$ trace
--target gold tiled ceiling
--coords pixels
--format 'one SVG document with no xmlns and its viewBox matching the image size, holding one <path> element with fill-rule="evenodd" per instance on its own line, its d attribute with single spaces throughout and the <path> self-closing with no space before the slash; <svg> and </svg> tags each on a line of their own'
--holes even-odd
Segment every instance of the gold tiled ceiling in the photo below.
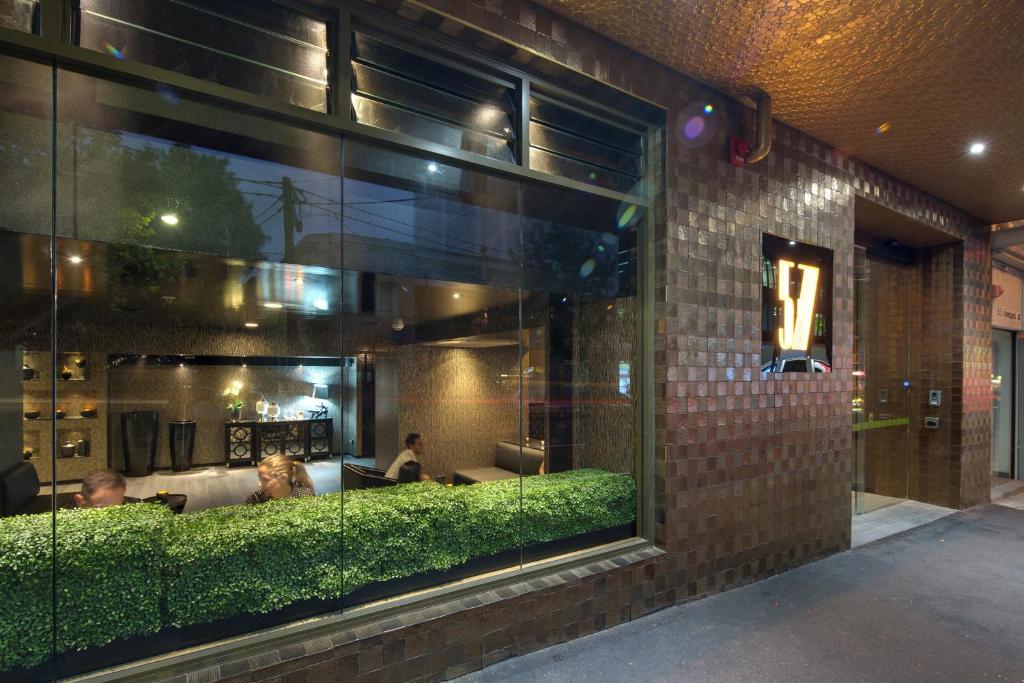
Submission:
<svg viewBox="0 0 1024 683">
<path fill-rule="evenodd" d="M 749 96 L 762 89 L 774 97 L 776 118 L 938 196 L 991 223 L 1024 217 L 1024 0 L 664 0 L 539 0 L 541 3 L 637 51 L 734 96 Z M 973 141 L 985 141 L 988 150 L 979 157 L 966 153 Z"/>
</svg>

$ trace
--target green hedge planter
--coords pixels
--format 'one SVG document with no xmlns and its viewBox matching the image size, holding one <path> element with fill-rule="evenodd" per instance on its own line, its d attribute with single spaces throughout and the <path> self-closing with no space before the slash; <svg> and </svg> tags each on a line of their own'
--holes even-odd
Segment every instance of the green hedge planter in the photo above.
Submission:
<svg viewBox="0 0 1024 683">
<path fill-rule="evenodd" d="M 166 505 L 140 504 L 106 509 L 59 511 L 56 521 L 57 649 L 61 652 L 105 645 L 116 639 L 158 631 L 164 624 L 159 586 L 165 555 L 166 539 L 174 517 Z M 0 518 L 0 669 L 34 666 L 48 659 L 51 655 L 53 582 L 53 519 L 47 514 Z"/>
<path fill-rule="evenodd" d="M 635 486 L 631 477 L 595 470 L 575 471 L 457 487 L 420 483 L 269 502 L 258 506 L 233 506 L 174 516 L 165 506 L 140 504 L 100 510 L 59 511 L 57 515 L 57 646 L 59 653 L 98 647 L 121 639 L 153 633 L 167 626 L 186 627 L 247 614 L 269 613 L 303 600 L 337 598 L 370 584 L 455 568 L 474 558 L 483 558 L 518 548 L 522 538 L 527 546 L 634 523 L 636 506 Z M 0 519 L 0 670 L 38 665 L 51 655 L 52 521 L 48 514 Z"/>
</svg>

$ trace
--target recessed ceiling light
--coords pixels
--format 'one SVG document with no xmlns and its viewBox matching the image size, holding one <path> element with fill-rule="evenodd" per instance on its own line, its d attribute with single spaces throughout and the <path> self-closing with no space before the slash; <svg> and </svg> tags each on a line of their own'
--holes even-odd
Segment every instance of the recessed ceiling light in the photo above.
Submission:
<svg viewBox="0 0 1024 683">
<path fill-rule="evenodd" d="M 986 149 L 985 143 L 981 142 L 975 142 L 970 145 L 969 152 L 974 155 L 979 155 L 983 153 Z"/>
<path fill-rule="evenodd" d="M 427 168 L 428 172 L 433 173 L 437 173 L 439 169 L 438 165 L 436 163 L 432 162 L 428 164 Z"/>
<path fill-rule="evenodd" d="M 789 240 L 788 243 L 790 246 L 794 246 L 796 245 L 796 241 L 794 240 Z"/>
<path fill-rule="evenodd" d="M 177 215 L 172 213 L 164 213 L 160 218 L 163 223 L 169 226 L 174 226 L 179 223 L 179 219 Z"/>
<path fill-rule="evenodd" d="M 258 327 L 258 323 L 254 322 L 246 322 L 244 327 L 251 328 L 256 328 Z"/>
<path fill-rule="evenodd" d="M 82 257 L 77 255 L 74 255 L 70 257 L 69 256 L 68 261 L 73 264 L 80 264 L 84 261 Z"/>
<path fill-rule="evenodd" d="M 272 309 L 279 309 L 283 308 L 283 304 L 276 302 L 264 302 L 263 305 L 265 308 Z"/>
<path fill-rule="evenodd" d="M 455 299 L 459 299 L 461 298 L 461 294 L 457 292 L 456 292 L 451 296 Z"/>
</svg>

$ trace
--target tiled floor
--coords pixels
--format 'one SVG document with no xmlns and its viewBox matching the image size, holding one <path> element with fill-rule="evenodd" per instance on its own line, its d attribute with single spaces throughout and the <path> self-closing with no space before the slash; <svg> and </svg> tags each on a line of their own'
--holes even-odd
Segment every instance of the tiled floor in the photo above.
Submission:
<svg viewBox="0 0 1024 683">
<path fill-rule="evenodd" d="M 905 500 L 853 517 L 851 547 L 855 547 L 920 526 L 954 513 L 955 510 L 911 500 Z"/>
<path fill-rule="evenodd" d="M 242 503 L 247 495 L 259 485 L 256 470 L 252 467 L 237 467 L 229 469 L 223 466 L 202 465 L 185 472 L 157 471 L 147 477 L 127 477 L 127 496 L 142 498 L 154 495 L 160 490 L 188 495 L 185 512 L 192 512 L 206 508 Z M 306 464 L 317 494 L 336 492 L 341 489 L 341 457 L 328 460 L 314 461 Z M 81 486 L 77 484 L 66 484 L 57 486 L 58 492 L 77 492 Z M 372 465 L 372 461 L 367 460 L 351 459 L 355 464 Z M 43 486 L 41 493 L 49 493 L 49 486 Z M 344 462 L 350 462 L 350 456 L 346 456 Z"/>
</svg>

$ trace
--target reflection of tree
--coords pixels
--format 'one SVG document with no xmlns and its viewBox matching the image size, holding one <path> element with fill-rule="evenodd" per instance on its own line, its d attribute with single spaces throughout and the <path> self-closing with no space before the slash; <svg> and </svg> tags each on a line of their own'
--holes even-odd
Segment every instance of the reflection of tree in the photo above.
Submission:
<svg viewBox="0 0 1024 683">
<path fill-rule="evenodd" d="M 58 195 L 59 205 L 70 220 L 61 219 L 61 231 L 76 238 L 108 243 L 108 274 L 111 299 L 120 306 L 145 299 L 165 289 L 168 282 L 180 277 L 187 263 L 175 250 L 242 258 L 258 258 L 265 236 L 253 217 L 251 207 L 237 187 L 238 181 L 228 167 L 228 159 L 178 145 L 148 144 L 133 146 L 122 136 L 101 131 L 74 129 L 66 148 L 60 149 Z M 172 214 L 178 223 L 168 226 L 160 218 Z"/>
<path fill-rule="evenodd" d="M 78 131 L 69 154 L 61 152 L 61 178 L 58 187 L 60 205 L 69 207 L 74 237 L 117 244 L 206 253 L 239 258 L 258 258 L 266 237 L 253 217 L 252 208 L 238 188 L 238 180 L 229 169 L 227 158 L 195 151 L 185 146 L 143 145 L 130 147 L 120 136 L 98 131 Z M 165 214 L 174 214 L 178 219 L 177 226 L 164 225 L 158 218 Z M 129 270 L 145 263 L 125 264 Z"/>
</svg>

